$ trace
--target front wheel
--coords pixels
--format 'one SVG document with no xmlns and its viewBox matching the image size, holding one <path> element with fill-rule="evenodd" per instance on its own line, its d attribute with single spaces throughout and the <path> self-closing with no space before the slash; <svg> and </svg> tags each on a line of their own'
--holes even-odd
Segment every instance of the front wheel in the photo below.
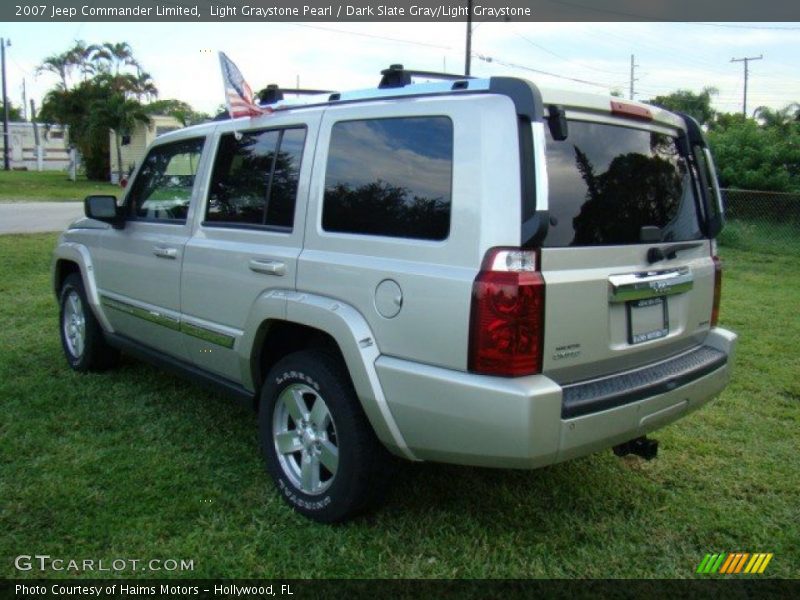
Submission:
<svg viewBox="0 0 800 600">
<path fill-rule="evenodd" d="M 60 296 L 60 333 L 63 351 L 71 369 L 81 372 L 104 370 L 113 366 L 118 362 L 119 352 L 107 344 L 100 326 L 89 305 L 80 274 L 72 273 L 65 279 Z"/>
<path fill-rule="evenodd" d="M 271 369 L 262 389 L 259 411 L 259 427 L 261 444 L 267 468 L 285 501 L 297 511 L 314 520 L 325 523 L 343 521 L 373 506 L 382 496 L 388 481 L 389 458 L 386 451 L 376 438 L 362 410 L 346 371 L 340 360 L 322 351 L 301 351 L 283 358 Z"/>
</svg>

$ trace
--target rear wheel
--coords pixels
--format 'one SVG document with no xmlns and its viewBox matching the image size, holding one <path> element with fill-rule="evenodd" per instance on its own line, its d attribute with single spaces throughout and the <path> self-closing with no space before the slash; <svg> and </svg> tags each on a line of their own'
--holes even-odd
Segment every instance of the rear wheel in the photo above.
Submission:
<svg viewBox="0 0 800 600">
<path fill-rule="evenodd" d="M 60 302 L 60 331 L 62 346 L 67 361 L 71 368 L 80 372 L 103 370 L 116 365 L 119 358 L 119 352 L 107 344 L 100 326 L 89 305 L 80 274 L 72 273 L 65 280 L 61 289 Z"/>
<path fill-rule="evenodd" d="M 340 360 L 322 351 L 303 351 L 286 356 L 271 369 L 262 390 L 259 412 L 260 440 L 267 468 L 285 501 L 300 513 L 316 521 L 327 523 L 343 521 L 375 505 L 382 497 L 388 481 L 389 456 L 376 438 L 361 408 L 346 371 Z"/>
</svg>

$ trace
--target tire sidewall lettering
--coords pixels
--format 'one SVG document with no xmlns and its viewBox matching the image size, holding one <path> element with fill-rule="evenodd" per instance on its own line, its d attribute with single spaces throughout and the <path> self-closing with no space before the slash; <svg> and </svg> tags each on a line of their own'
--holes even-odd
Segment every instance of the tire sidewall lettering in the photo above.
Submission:
<svg viewBox="0 0 800 600">
<path fill-rule="evenodd" d="M 292 380 L 300 381 L 307 384 L 312 387 L 315 391 L 320 392 L 320 385 L 311 377 L 302 372 L 291 370 L 293 371 L 285 371 L 275 378 L 275 384 L 280 387 L 285 383 Z"/>
<path fill-rule="evenodd" d="M 284 481 L 283 477 L 281 477 L 278 482 L 281 494 L 292 504 L 300 508 L 311 511 L 315 511 L 322 510 L 332 502 L 331 498 L 327 495 L 316 501 L 310 501 L 303 498 L 299 497 L 297 493 L 292 486 Z"/>
</svg>

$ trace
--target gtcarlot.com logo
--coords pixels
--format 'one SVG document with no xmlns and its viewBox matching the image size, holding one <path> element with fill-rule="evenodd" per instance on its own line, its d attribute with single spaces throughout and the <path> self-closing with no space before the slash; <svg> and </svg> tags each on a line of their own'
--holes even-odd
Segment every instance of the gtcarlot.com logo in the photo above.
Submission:
<svg viewBox="0 0 800 600">
<path fill-rule="evenodd" d="M 194 560 L 168 558 L 164 559 L 137 559 L 131 558 L 97 559 L 86 558 L 82 559 L 55 557 L 48 555 L 20 555 L 15 558 L 14 563 L 16 569 L 20 571 L 91 572 L 157 571 L 155 572 L 194 571 Z"/>
<path fill-rule="evenodd" d="M 706 554 L 704 558 L 698 566 L 696 572 L 699 574 L 762 574 L 766 569 L 773 556 L 773 553 L 751 553 L 742 552 L 738 553 L 726 553 Z"/>
</svg>

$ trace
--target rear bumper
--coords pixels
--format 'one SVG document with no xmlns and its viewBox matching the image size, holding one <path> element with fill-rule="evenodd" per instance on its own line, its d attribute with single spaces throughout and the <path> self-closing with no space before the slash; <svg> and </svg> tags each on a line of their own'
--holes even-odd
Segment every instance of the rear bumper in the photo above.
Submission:
<svg viewBox="0 0 800 600">
<path fill-rule="evenodd" d="M 573 458 L 621 443 L 659 428 L 700 407 L 724 389 L 731 376 L 736 334 L 716 327 L 708 335 L 703 347 L 680 357 L 610 378 L 563 387 L 542 375 L 511 379 L 473 375 L 382 356 L 376 361 L 376 369 L 392 414 L 410 449 L 419 459 L 493 467 L 534 468 Z"/>
</svg>

